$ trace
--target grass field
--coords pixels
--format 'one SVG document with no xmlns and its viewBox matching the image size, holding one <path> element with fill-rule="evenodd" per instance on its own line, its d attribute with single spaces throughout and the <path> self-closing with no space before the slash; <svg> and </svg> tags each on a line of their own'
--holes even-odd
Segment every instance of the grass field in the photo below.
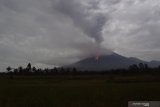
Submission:
<svg viewBox="0 0 160 107">
<path fill-rule="evenodd" d="M 0 78 L 0 107 L 127 107 L 127 101 L 132 100 L 160 100 L 160 83 L 158 82 L 119 82 L 117 81 L 122 80 L 122 77 L 117 77 L 113 79 L 107 76 L 75 76 L 77 77 L 69 76 L 55 76 L 51 77 L 15 77 L 12 79 L 6 77 Z M 138 77 L 125 77 L 127 80 L 131 79 L 131 80 L 136 78 Z M 124 81 L 124 76 L 123 79 Z"/>
</svg>

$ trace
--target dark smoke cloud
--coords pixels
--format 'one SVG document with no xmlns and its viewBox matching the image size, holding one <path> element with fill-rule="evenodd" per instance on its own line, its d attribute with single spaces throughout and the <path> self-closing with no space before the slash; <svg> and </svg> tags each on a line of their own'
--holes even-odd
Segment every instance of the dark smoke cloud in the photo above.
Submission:
<svg viewBox="0 0 160 107">
<path fill-rule="evenodd" d="M 103 41 L 102 32 L 104 26 L 107 20 L 106 15 L 97 11 L 101 8 L 98 7 L 99 2 L 95 1 L 89 2 L 85 4 L 83 3 L 79 0 L 59 0 L 54 2 L 54 6 L 53 7 L 58 11 L 72 19 L 74 24 L 75 25 L 81 29 L 86 35 L 94 39 L 97 43 L 101 43 Z"/>
</svg>

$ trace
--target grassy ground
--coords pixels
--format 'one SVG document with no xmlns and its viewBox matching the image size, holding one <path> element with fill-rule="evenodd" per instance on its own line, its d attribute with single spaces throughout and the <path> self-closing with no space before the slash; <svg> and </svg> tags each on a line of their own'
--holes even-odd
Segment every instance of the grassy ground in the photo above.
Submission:
<svg viewBox="0 0 160 107">
<path fill-rule="evenodd" d="M 4 78 L 0 78 L 0 107 L 127 107 L 127 101 L 132 100 L 160 100 L 160 83 L 158 82 L 118 82 L 117 81 L 123 77 L 112 78 L 105 76 L 80 76 L 76 77 L 62 76 L 58 77 L 54 76 L 55 77 L 15 77 L 12 79 L 6 77 Z M 129 77 L 125 78 L 129 79 Z"/>
</svg>

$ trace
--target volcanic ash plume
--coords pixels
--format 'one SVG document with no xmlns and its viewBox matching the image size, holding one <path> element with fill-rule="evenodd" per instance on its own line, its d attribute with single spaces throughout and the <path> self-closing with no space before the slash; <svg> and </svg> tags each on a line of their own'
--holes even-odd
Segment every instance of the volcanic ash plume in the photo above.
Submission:
<svg viewBox="0 0 160 107">
<path fill-rule="evenodd" d="M 54 4 L 54 8 L 61 13 L 65 14 L 67 16 L 73 20 L 74 25 L 81 29 L 86 35 L 94 39 L 96 44 L 97 43 L 99 44 L 103 41 L 102 32 L 103 28 L 107 20 L 105 15 L 104 14 L 99 12 L 98 10 L 100 9 L 97 1 L 94 0 L 89 2 L 85 2 L 88 0 L 82 2 L 81 0 L 56 0 Z"/>
</svg>

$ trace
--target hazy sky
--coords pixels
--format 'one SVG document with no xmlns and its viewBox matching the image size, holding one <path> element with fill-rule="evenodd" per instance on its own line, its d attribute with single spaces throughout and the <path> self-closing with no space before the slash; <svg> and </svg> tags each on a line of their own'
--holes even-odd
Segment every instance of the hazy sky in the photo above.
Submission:
<svg viewBox="0 0 160 107">
<path fill-rule="evenodd" d="M 29 62 L 40 67 L 47 66 L 62 65 L 74 62 L 79 60 L 79 59 L 98 54 L 107 54 L 113 51 L 125 56 L 130 57 L 137 57 L 144 60 L 160 60 L 160 0 L 0 0 L 0 66 L 2 70 L 9 65 L 13 67 L 21 65 L 25 65 Z"/>
</svg>

